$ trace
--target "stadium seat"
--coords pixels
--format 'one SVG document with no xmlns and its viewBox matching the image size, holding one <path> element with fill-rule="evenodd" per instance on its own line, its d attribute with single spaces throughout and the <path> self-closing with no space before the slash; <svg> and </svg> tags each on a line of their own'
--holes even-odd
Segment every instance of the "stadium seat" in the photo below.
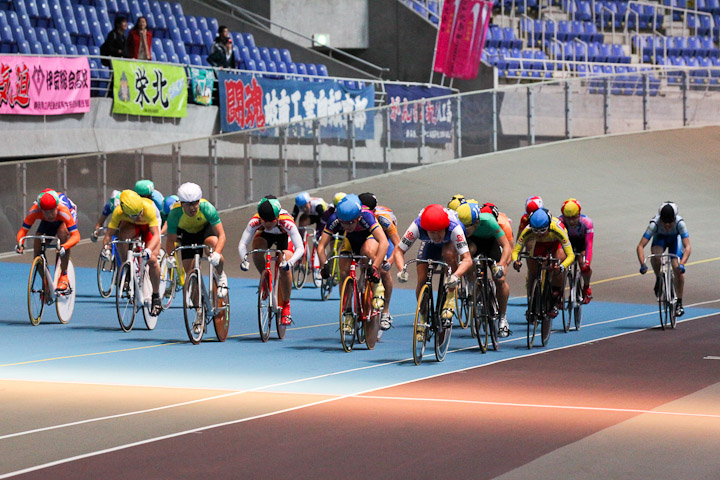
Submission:
<svg viewBox="0 0 720 480">
<path fill-rule="evenodd" d="M 49 43 L 45 44 L 42 44 L 43 54 L 48 55 L 55 55 L 55 50 L 53 45 Z"/>
<path fill-rule="evenodd" d="M 40 42 L 29 43 L 30 53 L 33 54 L 43 54 L 42 47 Z"/>
<path fill-rule="evenodd" d="M 12 32 L 14 40 L 15 45 L 15 49 L 17 48 L 17 44 L 23 41 L 25 41 L 24 32 L 23 28 L 18 26 L 19 27 L 12 27 Z"/>
<path fill-rule="evenodd" d="M 208 52 L 205 53 L 209 54 L 211 49 L 214 42 L 215 36 L 208 30 L 206 30 L 202 32 L 203 38 L 203 44 Z"/>
<path fill-rule="evenodd" d="M 36 33 L 34 29 L 29 29 L 24 32 L 25 37 L 26 41 L 30 44 L 37 41 Z"/>
<path fill-rule="evenodd" d="M 11 27 L 8 25 L 0 26 L 0 53 L 12 53 L 15 48 L 16 50 L 16 43 L 12 33 Z"/>
<path fill-rule="evenodd" d="M 266 47 L 259 47 L 260 58 L 267 64 L 272 60 L 270 56 L 269 49 Z"/>
<path fill-rule="evenodd" d="M 37 6 L 38 12 L 36 20 L 36 26 L 41 26 L 46 27 L 50 25 L 52 20 L 50 8 L 47 0 L 37 0 Z"/>
<path fill-rule="evenodd" d="M 80 55 L 84 55 L 86 56 L 90 55 L 89 49 L 88 46 L 82 45 L 81 45 L 77 47 L 79 56 Z"/>
<path fill-rule="evenodd" d="M 250 33 L 244 33 L 242 34 L 243 38 L 243 44 L 249 48 L 251 49 L 255 47 L 256 47 L 253 35 Z"/>
<path fill-rule="evenodd" d="M 307 75 L 308 73 L 307 69 L 304 63 L 299 63 L 299 62 L 294 64 L 296 67 L 298 76 L 299 75 Z"/>
<path fill-rule="evenodd" d="M 316 68 L 318 76 L 328 77 L 329 75 L 327 67 L 325 64 L 316 64 Z"/>
<path fill-rule="evenodd" d="M 308 75 L 317 76 L 318 74 L 315 64 L 310 63 L 306 63 L 308 64 L 305 64 L 307 73 Z"/>
</svg>

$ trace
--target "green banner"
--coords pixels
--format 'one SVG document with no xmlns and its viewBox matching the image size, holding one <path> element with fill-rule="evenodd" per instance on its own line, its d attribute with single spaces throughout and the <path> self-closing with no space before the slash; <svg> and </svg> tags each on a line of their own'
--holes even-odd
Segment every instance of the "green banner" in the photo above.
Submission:
<svg viewBox="0 0 720 480">
<path fill-rule="evenodd" d="M 119 60 L 112 60 L 112 65 L 114 76 L 113 97 L 113 114 L 126 114 L 165 117 L 185 117 L 188 97 L 187 86 L 187 77 L 184 68 L 160 63 L 138 62 Z"/>
</svg>

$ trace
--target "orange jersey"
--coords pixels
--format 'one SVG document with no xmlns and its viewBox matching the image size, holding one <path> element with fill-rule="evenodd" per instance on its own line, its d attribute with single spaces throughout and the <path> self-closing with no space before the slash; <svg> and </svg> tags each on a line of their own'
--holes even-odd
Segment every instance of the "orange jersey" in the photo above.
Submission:
<svg viewBox="0 0 720 480">
<path fill-rule="evenodd" d="M 80 240 L 80 236 L 76 222 L 70 210 L 64 205 L 60 204 L 57 208 L 57 213 L 55 219 L 51 222 L 62 222 L 66 227 L 71 236 L 68 241 L 61 245 L 67 250 L 78 243 Z M 26 216 L 20 229 L 17 234 L 17 243 L 20 244 L 20 239 L 26 235 L 36 220 L 45 221 L 42 209 L 34 202 L 31 208 Z"/>
<path fill-rule="evenodd" d="M 397 233 L 397 221 L 395 216 L 391 209 L 383 206 L 376 206 L 374 213 L 376 219 L 385 232 L 388 238 L 392 235 Z"/>
<path fill-rule="evenodd" d="M 497 221 L 499 225 L 502 229 L 511 246 L 513 245 L 514 241 L 512 229 L 511 225 L 511 221 L 504 212 L 500 212 L 498 216 Z"/>
</svg>

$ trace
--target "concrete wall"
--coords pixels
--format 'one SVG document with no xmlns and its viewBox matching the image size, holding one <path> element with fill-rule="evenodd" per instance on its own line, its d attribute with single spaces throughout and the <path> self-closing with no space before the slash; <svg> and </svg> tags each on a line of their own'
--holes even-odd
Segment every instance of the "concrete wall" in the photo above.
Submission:
<svg viewBox="0 0 720 480">
<path fill-rule="evenodd" d="M 368 36 L 368 0 L 271 0 L 271 20 L 285 27 L 310 37 L 316 33 L 324 33 L 330 36 L 330 46 L 340 49 L 365 49 L 369 47 Z M 279 29 L 273 28 L 279 36 L 283 34 Z"/>
</svg>

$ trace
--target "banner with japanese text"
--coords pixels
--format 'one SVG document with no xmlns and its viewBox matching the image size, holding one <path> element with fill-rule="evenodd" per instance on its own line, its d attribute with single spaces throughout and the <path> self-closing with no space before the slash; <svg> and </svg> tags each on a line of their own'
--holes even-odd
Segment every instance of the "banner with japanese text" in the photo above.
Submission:
<svg viewBox="0 0 720 480">
<path fill-rule="evenodd" d="M 215 75 L 213 70 L 193 67 L 189 67 L 189 73 L 192 96 L 193 103 L 201 105 L 212 105 L 212 95 L 215 79 Z"/>
<path fill-rule="evenodd" d="M 362 111 L 374 107 L 374 96 L 375 92 L 373 84 L 354 90 L 334 80 L 315 82 L 296 80 L 280 80 L 223 71 L 219 71 L 218 76 L 220 99 L 221 131 L 230 132 L 257 128 L 272 127 L 302 120 L 309 120 L 320 118 L 318 135 L 322 138 L 345 138 L 347 130 L 347 116 L 342 114 L 357 112 L 353 116 L 353 124 L 356 139 L 371 139 L 374 135 L 374 122 Z M 304 138 L 311 138 L 313 134 L 311 122 L 307 122 L 293 126 L 293 135 Z"/>
<path fill-rule="evenodd" d="M 185 117 L 188 97 L 187 86 L 187 77 L 184 68 L 160 63 L 126 61 L 112 59 L 114 76 L 113 95 L 113 114 L 124 114 L 166 117 Z"/>
<path fill-rule="evenodd" d="M 90 112 L 90 87 L 91 83 L 89 63 L 86 57 L 71 58 L 55 57 L 7 56 L 0 55 L 0 114 L 55 115 Z"/>
<path fill-rule="evenodd" d="M 425 120 L 423 128 L 425 133 L 425 142 L 430 143 L 447 143 L 453 140 L 453 102 L 451 98 L 432 100 L 433 97 L 439 97 L 452 94 L 451 89 L 437 87 L 409 86 L 386 84 L 385 88 L 390 106 L 390 135 L 391 141 L 400 142 L 413 142 L 418 138 L 418 134 L 421 127 L 420 121 L 423 116 Z M 426 98 L 424 102 L 405 103 Z"/>
<path fill-rule="evenodd" d="M 435 61 L 433 69 L 450 77 L 461 79 L 472 79 L 477 76 L 482 52 L 491 18 L 493 2 L 481 0 L 449 0 L 444 3 L 441 21 L 436 43 Z"/>
</svg>

